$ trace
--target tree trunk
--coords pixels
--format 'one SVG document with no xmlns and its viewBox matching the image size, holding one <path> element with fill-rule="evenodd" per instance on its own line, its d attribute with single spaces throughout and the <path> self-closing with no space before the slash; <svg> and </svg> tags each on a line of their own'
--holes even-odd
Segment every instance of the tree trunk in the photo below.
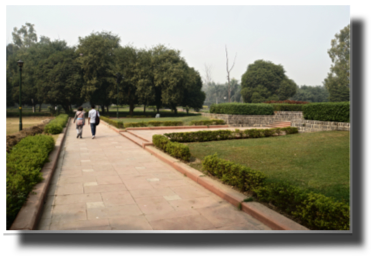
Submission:
<svg viewBox="0 0 382 269">
<path fill-rule="evenodd" d="M 32 107 L 32 112 L 35 113 L 35 104 L 33 104 Z"/>
<path fill-rule="evenodd" d="M 176 115 L 177 114 L 177 110 L 176 105 L 171 107 L 173 107 L 174 114 Z"/>
<path fill-rule="evenodd" d="M 41 112 L 41 104 L 39 104 L 39 112 Z"/>
<path fill-rule="evenodd" d="M 146 116 L 146 104 L 144 104 L 144 113 Z"/>
<path fill-rule="evenodd" d="M 133 116 L 134 104 L 134 102 L 130 101 L 129 107 L 130 107 L 129 115 L 132 116 Z"/>
<path fill-rule="evenodd" d="M 103 105 L 102 104 L 101 108 L 103 115 L 105 112 L 105 106 Z"/>
</svg>

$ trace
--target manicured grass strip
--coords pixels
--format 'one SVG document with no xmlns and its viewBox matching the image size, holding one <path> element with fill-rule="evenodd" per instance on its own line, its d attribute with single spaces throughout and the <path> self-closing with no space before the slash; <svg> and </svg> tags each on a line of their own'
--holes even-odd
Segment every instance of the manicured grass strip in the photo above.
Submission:
<svg viewBox="0 0 382 269">
<path fill-rule="evenodd" d="M 202 160 L 207 156 L 216 153 L 220 158 L 244 165 L 254 170 L 261 171 L 267 175 L 266 183 L 279 182 L 288 182 L 304 190 L 322 194 L 328 197 L 331 197 L 338 201 L 349 202 L 350 155 L 349 150 L 349 132 L 335 131 L 325 131 L 327 132 L 308 133 L 296 134 L 292 136 L 284 136 L 272 137 L 261 139 L 245 139 L 221 141 L 197 143 L 188 143 L 192 156 Z M 193 167 L 201 170 L 200 165 L 194 165 Z"/>
</svg>

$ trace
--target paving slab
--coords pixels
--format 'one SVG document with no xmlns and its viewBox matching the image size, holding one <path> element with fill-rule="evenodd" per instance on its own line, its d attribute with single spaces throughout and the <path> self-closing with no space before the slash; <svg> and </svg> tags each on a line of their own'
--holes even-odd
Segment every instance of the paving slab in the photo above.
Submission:
<svg viewBox="0 0 382 269">
<path fill-rule="evenodd" d="M 91 139 L 89 124 L 84 127 L 82 139 L 76 137 L 76 130 L 74 124 L 70 123 L 56 170 L 47 196 L 38 228 L 42 230 L 216 230 L 265 230 L 270 228 L 247 214 L 239 210 L 229 203 L 176 170 L 172 167 L 133 142 L 127 139 L 104 124 L 97 126 L 96 139 Z M 164 133 L 172 130 L 156 130 Z M 151 133 L 147 133 L 150 139 Z"/>
</svg>

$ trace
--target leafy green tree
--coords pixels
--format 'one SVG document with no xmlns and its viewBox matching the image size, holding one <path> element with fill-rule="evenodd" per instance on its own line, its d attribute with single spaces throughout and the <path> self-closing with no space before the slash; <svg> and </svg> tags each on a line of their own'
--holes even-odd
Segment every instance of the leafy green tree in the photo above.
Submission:
<svg viewBox="0 0 382 269">
<path fill-rule="evenodd" d="M 331 59 L 332 63 L 330 70 L 330 72 L 324 82 L 325 88 L 327 88 L 329 92 L 329 100 L 332 102 L 349 101 L 350 99 L 350 57 L 350 24 L 335 35 L 335 39 L 331 40 L 331 48 L 327 51 Z"/>
<path fill-rule="evenodd" d="M 201 108 L 202 108 L 205 98 L 205 93 L 201 90 L 202 88 L 202 80 L 200 75 L 198 71 L 197 71 L 193 68 L 187 67 L 186 70 L 186 74 L 184 86 L 184 97 L 182 102 L 182 106 L 186 108 L 187 113 L 189 113 L 189 108 L 193 108 L 196 112 L 197 111 Z"/>
<path fill-rule="evenodd" d="M 68 48 L 62 51 L 58 51 L 53 54 L 47 59 L 41 62 L 39 66 L 40 71 L 37 75 L 38 86 L 41 93 L 45 96 L 44 101 L 53 105 L 61 105 L 67 114 L 71 114 L 72 110 L 71 105 L 74 104 L 79 105 L 83 103 L 85 98 L 81 97 L 81 92 L 83 85 L 83 80 L 81 74 L 81 69 L 80 64 L 76 59 L 80 56 L 76 53 L 74 48 Z"/>
<path fill-rule="evenodd" d="M 79 37 L 79 45 L 76 52 L 82 56 L 77 59 L 80 63 L 84 80 L 84 85 L 82 91 L 82 96 L 92 104 L 101 105 L 102 112 L 105 112 L 105 108 L 111 104 L 110 91 L 116 88 L 114 75 L 115 57 L 115 50 L 120 47 L 120 38 L 117 36 L 109 32 L 97 32 L 85 37 Z"/>
<path fill-rule="evenodd" d="M 259 60 L 249 65 L 246 72 L 242 76 L 241 90 L 244 102 L 248 103 L 255 102 L 261 102 L 269 100 L 285 100 L 294 95 L 297 85 L 295 88 L 295 83 L 285 75 L 285 71 L 282 65 L 276 65 L 269 61 Z"/>
<path fill-rule="evenodd" d="M 129 114 L 133 115 L 134 108 L 138 101 L 136 94 L 137 90 L 137 86 L 139 78 L 138 75 L 138 54 L 137 49 L 131 46 L 124 46 L 126 47 L 121 47 L 115 50 L 116 61 L 116 72 L 119 72 L 123 77 L 120 83 L 120 98 L 119 100 L 129 104 L 130 110 Z M 113 102 L 116 102 L 116 91 L 113 90 L 112 93 L 114 93 L 113 98 Z"/>
<path fill-rule="evenodd" d="M 19 30 L 17 27 L 14 27 L 12 34 L 13 40 L 14 45 L 18 47 L 19 48 L 27 48 L 31 46 L 35 43 L 37 42 L 37 35 L 33 24 L 29 23 L 24 24 Z"/>
<path fill-rule="evenodd" d="M 281 81 L 280 85 L 276 92 L 277 95 L 279 100 L 286 100 L 294 95 L 295 95 L 296 92 L 298 88 L 297 84 L 292 80 L 290 79 L 283 79 L 285 80 Z"/>
<path fill-rule="evenodd" d="M 323 86 L 311 86 L 301 85 L 303 86 L 299 87 L 296 93 L 291 99 L 292 100 L 298 101 L 319 102 L 328 102 L 329 93 L 327 89 Z"/>
</svg>

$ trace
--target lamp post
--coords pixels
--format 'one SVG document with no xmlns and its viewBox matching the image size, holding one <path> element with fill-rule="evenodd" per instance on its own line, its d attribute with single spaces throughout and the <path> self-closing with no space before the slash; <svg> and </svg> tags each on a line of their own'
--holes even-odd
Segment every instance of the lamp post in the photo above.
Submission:
<svg viewBox="0 0 382 269">
<path fill-rule="evenodd" d="M 22 129 L 22 109 L 21 100 L 22 82 L 22 73 L 23 61 L 19 60 L 17 63 L 19 67 L 19 74 L 20 74 L 19 78 L 20 82 L 19 93 L 19 131 L 23 130 Z"/>
<path fill-rule="evenodd" d="M 117 87 L 117 120 L 119 117 L 119 84 L 121 81 L 122 77 L 120 73 L 119 72 L 114 76 L 116 77 Z"/>
</svg>

